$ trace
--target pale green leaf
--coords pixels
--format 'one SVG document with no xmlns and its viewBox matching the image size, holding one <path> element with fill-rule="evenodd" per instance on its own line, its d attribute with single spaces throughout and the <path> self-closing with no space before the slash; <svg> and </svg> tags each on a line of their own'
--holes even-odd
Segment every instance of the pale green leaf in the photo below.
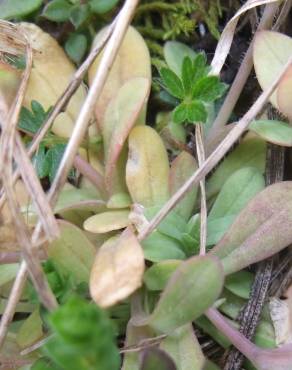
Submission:
<svg viewBox="0 0 292 370">
<path fill-rule="evenodd" d="M 58 220 L 58 222 L 61 234 L 59 238 L 50 244 L 47 251 L 49 256 L 60 270 L 69 275 L 78 283 L 84 282 L 88 282 L 90 271 L 95 255 L 95 248 L 87 238 L 82 230 L 69 222 Z"/>
<path fill-rule="evenodd" d="M 184 262 L 182 262 L 171 277 L 154 310 L 148 320 L 148 324 L 158 332 L 169 333 L 177 328 L 194 320 L 198 317 L 209 307 L 213 304 L 220 294 L 223 284 L 224 279 L 223 274 L 222 267 L 219 261 L 208 256 L 195 256 Z"/>
<path fill-rule="evenodd" d="M 191 61 L 195 58 L 196 54 L 193 50 L 186 45 L 180 42 L 174 41 L 169 41 L 165 43 L 163 51 L 166 62 L 171 69 L 179 76 L 181 75 L 183 61 L 186 56 L 190 57 Z"/>
<path fill-rule="evenodd" d="M 210 198 L 218 193 L 222 187 L 228 177 L 236 171 L 244 167 L 254 167 L 258 169 L 260 173 L 264 173 L 265 168 L 266 154 L 266 145 L 265 141 L 259 138 L 247 137 L 222 161 L 211 176 L 207 183 L 206 189 L 208 198 Z"/>
<path fill-rule="evenodd" d="M 291 147 L 292 145 L 292 126 L 287 123 L 281 121 L 271 120 L 259 120 L 251 123 L 248 129 L 254 132 L 262 138 L 267 141 L 277 145 Z"/>
</svg>

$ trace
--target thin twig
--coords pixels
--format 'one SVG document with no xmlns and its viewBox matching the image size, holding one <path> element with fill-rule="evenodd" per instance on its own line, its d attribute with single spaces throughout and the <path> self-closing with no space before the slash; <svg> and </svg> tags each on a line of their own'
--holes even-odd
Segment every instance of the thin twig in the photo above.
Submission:
<svg viewBox="0 0 292 370">
<path fill-rule="evenodd" d="M 220 144 L 199 168 L 171 198 L 162 208 L 143 230 L 142 229 L 137 238 L 141 241 L 151 234 L 157 226 L 184 196 L 187 191 L 194 185 L 198 183 L 205 176 L 215 167 L 227 152 L 236 142 L 248 127 L 250 123 L 259 113 L 279 83 L 286 70 L 292 63 L 292 59 L 291 57 L 270 87 L 260 95 L 256 101 L 248 111 L 225 138 Z"/>
<path fill-rule="evenodd" d="M 253 44 L 256 33 L 254 37 L 250 44 L 236 76 L 220 110 L 210 130 L 207 140 L 207 144 L 217 135 L 217 131 L 224 126 L 227 122 L 243 89 L 250 74 L 253 66 Z M 257 30 L 258 31 L 270 28 L 273 22 L 274 17 L 279 7 L 280 6 L 276 3 L 266 5 L 263 15 L 259 24 Z"/>
<path fill-rule="evenodd" d="M 206 252 L 207 230 L 207 203 L 206 196 L 205 181 L 204 177 L 200 182 L 201 201 L 200 214 L 200 255 L 204 255 Z M 204 163 L 205 159 L 205 153 L 203 139 L 204 136 L 203 131 L 203 127 L 201 123 L 197 123 L 196 126 L 196 147 L 199 167 Z"/>
</svg>

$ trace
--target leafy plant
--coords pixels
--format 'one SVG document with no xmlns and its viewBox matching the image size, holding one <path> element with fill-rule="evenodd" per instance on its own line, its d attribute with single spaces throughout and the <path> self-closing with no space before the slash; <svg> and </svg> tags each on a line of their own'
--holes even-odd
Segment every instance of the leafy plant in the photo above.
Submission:
<svg viewBox="0 0 292 370">
<path fill-rule="evenodd" d="M 49 322 L 54 334 L 45 346 L 45 352 L 56 367 L 61 369 L 98 370 L 114 370 L 119 368 L 120 359 L 118 350 L 115 344 L 114 331 L 111 323 L 105 312 L 96 306 L 74 295 L 62 306 L 49 316 Z"/>
<path fill-rule="evenodd" d="M 180 101 L 180 103 L 173 112 L 173 119 L 175 123 L 182 123 L 186 122 L 193 123 L 200 122 L 205 123 L 207 119 L 207 111 L 204 105 L 209 102 L 213 102 L 222 96 L 226 89 L 226 85 L 220 82 L 219 78 L 216 76 L 208 76 L 209 69 L 205 54 L 199 52 L 193 60 L 188 56 L 184 57 L 182 64 L 180 76 L 178 76 L 171 68 L 161 68 L 159 72 L 161 77 L 162 83 L 167 92 Z"/>
</svg>

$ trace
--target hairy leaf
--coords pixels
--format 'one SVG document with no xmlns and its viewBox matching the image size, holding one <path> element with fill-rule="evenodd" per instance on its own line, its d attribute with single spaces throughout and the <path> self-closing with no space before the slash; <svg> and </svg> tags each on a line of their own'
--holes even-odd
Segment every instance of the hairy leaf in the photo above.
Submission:
<svg viewBox="0 0 292 370">
<path fill-rule="evenodd" d="M 147 289 L 156 291 L 157 290 L 163 290 L 165 287 L 169 279 L 181 262 L 180 260 L 164 260 L 153 265 L 149 268 L 148 268 L 144 275 L 143 279 Z"/>
<path fill-rule="evenodd" d="M 170 279 L 155 308 L 148 320 L 149 325 L 159 332 L 170 333 L 175 329 L 194 320 L 202 314 L 207 308 L 211 306 L 220 294 L 224 281 L 222 266 L 218 260 L 207 256 L 201 257 L 193 257 L 186 261 L 181 263 Z"/>
<path fill-rule="evenodd" d="M 161 68 L 159 72 L 163 83 L 167 91 L 176 98 L 183 99 L 184 95 L 185 94 L 183 85 L 180 79 L 171 69 L 167 68 Z"/>
<path fill-rule="evenodd" d="M 229 230 L 222 239 L 211 252 L 221 258 L 224 268 L 225 273 L 228 274 L 238 271 L 249 265 L 262 260 L 278 252 L 289 245 L 292 241 L 292 231 L 290 227 L 290 223 L 292 219 L 292 210 L 291 206 L 292 196 L 292 182 L 282 182 L 269 186 L 254 197 L 244 209 L 240 213 Z"/>
<path fill-rule="evenodd" d="M 167 353 L 160 349 L 156 348 L 152 348 L 150 347 L 142 352 L 142 357 L 140 369 L 143 370 L 158 370 L 156 369 L 165 370 L 177 370 L 177 368 L 173 360 Z"/>
<path fill-rule="evenodd" d="M 0 5 L 0 17 L 3 19 L 11 19 L 28 15 L 29 14 L 38 9 L 42 4 L 42 0 L 24 0 L 26 1 L 20 0 L 1 0 Z"/>
</svg>

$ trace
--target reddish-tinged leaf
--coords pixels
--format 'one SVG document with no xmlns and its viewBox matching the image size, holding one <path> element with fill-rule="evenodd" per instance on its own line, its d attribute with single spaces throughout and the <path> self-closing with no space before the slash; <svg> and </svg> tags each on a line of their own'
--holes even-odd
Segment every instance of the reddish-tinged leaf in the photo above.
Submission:
<svg viewBox="0 0 292 370">
<path fill-rule="evenodd" d="M 196 256 L 180 264 L 180 265 L 172 275 L 153 312 L 146 322 L 158 332 L 169 333 L 177 328 L 194 320 L 198 317 L 209 307 L 213 304 L 218 297 L 222 289 L 224 279 L 222 266 L 219 260 L 215 258 L 210 258 L 210 256 Z"/>
<path fill-rule="evenodd" d="M 278 252 L 292 243 L 292 230 L 291 226 L 292 218 L 292 182 L 287 181 L 275 184 L 268 187 L 254 197 L 240 213 L 237 217 L 227 233 L 224 236 L 211 253 L 221 258 L 224 268 L 225 274 L 229 274 L 240 270 L 249 265 L 264 259 Z"/>
</svg>

